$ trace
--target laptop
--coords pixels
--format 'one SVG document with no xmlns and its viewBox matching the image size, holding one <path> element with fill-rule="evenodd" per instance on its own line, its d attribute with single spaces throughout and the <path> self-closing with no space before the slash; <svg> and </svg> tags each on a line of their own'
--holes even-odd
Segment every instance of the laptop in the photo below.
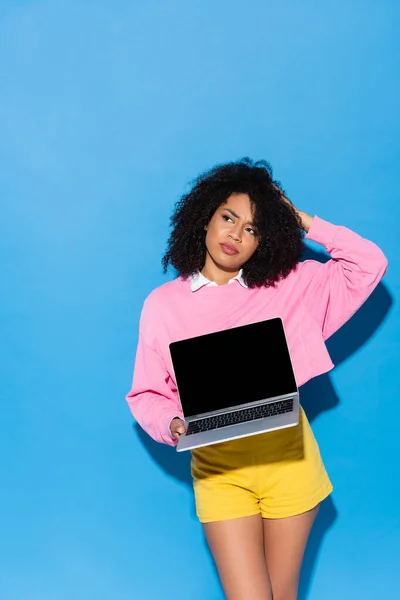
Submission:
<svg viewBox="0 0 400 600">
<path fill-rule="evenodd" d="M 279 317 L 181 340 L 170 343 L 169 348 L 187 432 L 179 437 L 176 451 L 182 451 L 297 425 L 299 421 L 299 394 L 291 361 L 283 324 Z"/>
</svg>

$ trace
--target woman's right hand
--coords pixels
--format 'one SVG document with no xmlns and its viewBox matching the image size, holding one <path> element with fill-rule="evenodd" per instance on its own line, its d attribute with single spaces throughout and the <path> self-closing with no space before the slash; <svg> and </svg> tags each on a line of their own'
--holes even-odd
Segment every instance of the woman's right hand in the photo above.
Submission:
<svg viewBox="0 0 400 600">
<path fill-rule="evenodd" d="M 184 421 L 177 417 L 171 421 L 170 428 L 172 436 L 176 439 L 179 439 L 180 436 L 186 433 L 186 430 Z"/>
</svg>

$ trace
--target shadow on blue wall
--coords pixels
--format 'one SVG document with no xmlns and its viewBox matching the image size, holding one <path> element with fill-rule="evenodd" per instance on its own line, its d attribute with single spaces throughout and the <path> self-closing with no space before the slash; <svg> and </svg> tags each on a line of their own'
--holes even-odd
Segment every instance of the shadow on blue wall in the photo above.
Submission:
<svg viewBox="0 0 400 600">
<path fill-rule="evenodd" d="M 377 329 L 383 321 L 391 307 L 392 299 L 384 285 L 380 283 L 374 292 L 349 322 L 344 325 L 327 343 L 328 350 L 335 365 L 343 363 L 349 356 L 360 348 Z M 323 502 L 309 539 L 303 563 L 299 593 L 299 600 L 306 600 L 312 582 L 314 571 L 323 540 L 327 532 L 332 526 L 338 514 L 331 496 Z M 192 487 L 192 482 L 190 468 L 190 460 L 191 456 L 189 452 L 177 453 L 173 449 L 155 442 L 135 423 L 134 428 L 149 455 L 164 472 L 178 481 Z M 339 400 L 329 375 L 325 374 L 305 384 L 301 390 L 301 402 L 310 422 L 314 420 L 323 412 L 331 410 L 339 404 Z M 303 259 L 312 259 L 324 262 L 329 259 L 326 255 L 307 248 L 304 253 Z"/>
</svg>

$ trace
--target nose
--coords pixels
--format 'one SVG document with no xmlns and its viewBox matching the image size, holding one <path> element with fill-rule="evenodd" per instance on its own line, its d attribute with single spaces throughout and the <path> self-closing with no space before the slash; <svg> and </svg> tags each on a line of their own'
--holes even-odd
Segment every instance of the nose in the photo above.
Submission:
<svg viewBox="0 0 400 600">
<path fill-rule="evenodd" d="M 234 241 L 238 242 L 241 242 L 241 229 L 238 225 L 236 228 L 230 230 L 230 236 Z"/>
</svg>

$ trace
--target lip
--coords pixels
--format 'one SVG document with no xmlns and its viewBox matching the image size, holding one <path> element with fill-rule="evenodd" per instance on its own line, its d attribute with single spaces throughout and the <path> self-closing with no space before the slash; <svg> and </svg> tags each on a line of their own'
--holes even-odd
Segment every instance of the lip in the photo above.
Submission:
<svg viewBox="0 0 400 600">
<path fill-rule="evenodd" d="M 232 256 L 233 255 L 238 254 L 238 250 L 232 245 L 228 243 L 224 243 L 220 244 L 221 248 L 224 253 Z"/>
</svg>

